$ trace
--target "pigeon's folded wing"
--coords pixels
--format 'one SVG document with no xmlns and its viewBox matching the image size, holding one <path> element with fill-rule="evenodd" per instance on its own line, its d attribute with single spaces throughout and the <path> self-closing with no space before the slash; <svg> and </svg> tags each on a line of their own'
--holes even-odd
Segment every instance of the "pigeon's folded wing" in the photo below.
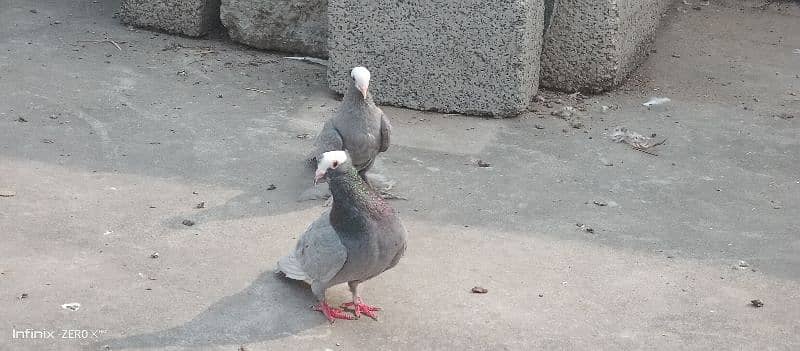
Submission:
<svg viewBox="0 0 800 351">
<path fill-rule="evenodd" d="M 317 281 L 326 283 L 332 279 L 342 268 L 347 258 L 347 252 L 339 237 L 330 223 L 330 210 L 323 213 L 320 217 L 311 224 L 307 230 L 300 238 L 293 254 L 302 268 L 306 276 L 312 281 Z"/>
</svg>

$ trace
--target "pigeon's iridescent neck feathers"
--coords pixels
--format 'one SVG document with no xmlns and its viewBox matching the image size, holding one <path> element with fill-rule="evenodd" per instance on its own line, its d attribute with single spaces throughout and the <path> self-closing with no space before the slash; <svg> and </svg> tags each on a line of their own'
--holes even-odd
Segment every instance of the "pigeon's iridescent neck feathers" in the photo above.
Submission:
<svg viewBox="0 0 800 351">
<path fill-rule="evenodd" d="M 370 220 L 379 221 L 388 220 L 396 216 L 393 210 L 384 199 L 361 178 L 352 163 L 348 162 L 328 171 L 328 181 L 333 200 L 331 212 L 331 224 L 340 234 L 351 233 L 363 233 L 367 226 L 366 221 Z"/>
</svg>

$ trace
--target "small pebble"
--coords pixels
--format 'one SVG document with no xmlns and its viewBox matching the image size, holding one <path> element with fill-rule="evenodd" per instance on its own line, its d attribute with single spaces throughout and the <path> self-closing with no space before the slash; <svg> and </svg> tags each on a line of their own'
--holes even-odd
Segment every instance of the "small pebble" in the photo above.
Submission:
<svg viewBox="0 0 800 351">
<path fill-rule="evenodd" d="M 751 305 L 757 308 L 763 307 L 764 305 L 764 303 L 759 299 L 753 299 L 755 300 L 751 300 Z"/>
<path fill-rule="evenodd" d="M 273 190 L 277 189 L 277 186 L 273 185 L 275 184 L 270 184 L 267 188 L 266 190 L 270 191 Z"/>
<path fill-rule="evenodd" d="M 589 233 L 594 233 L 594 229 L 587 225 L 580 223 L 576 223 L 576 226 L 585 231 Z"/>
<path fill-rule="evenodd" d="M 150 258 L 156 259 L 159 258 L 159 253 L 157 252 L 153 252 L 152 254 L 151 252 Z"/>
<path fill-rule="evenodd" d="M 197 209 L 201 209 L 205 208 L 205 202 L 203 201 L 199 203 L 194 207 Z"/>
<path fill-rule="evenodd" d="M 484 294 L 488 292 L 488 290 L 487 289 L 482 287 L 476 286 L 477 287 L 473 287 L 471 290 L 472 293 L 480 294 Z"/>
<path fill-rule="evenodd" d="M 196 223 L 194 221 L 187 219 L 186 219 L 182 221 L 182 224 L 186 226 L 192 226 Z"/>
</svg>

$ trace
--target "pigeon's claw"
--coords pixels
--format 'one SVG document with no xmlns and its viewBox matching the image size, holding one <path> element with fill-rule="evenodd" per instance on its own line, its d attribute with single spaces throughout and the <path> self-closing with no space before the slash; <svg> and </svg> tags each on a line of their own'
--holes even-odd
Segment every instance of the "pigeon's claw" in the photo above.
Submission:
<svg viewBox="0 0 800 351">
<path fill-rule="evenodd" d="M 341 309 L 335 308 L 330 307 L 326 302 L 322 302 L 314 307 L 314 310 L 322 312 L 329 321 L 330 323 L 334 323 L 335 319 L 339 319 L 352 320 L 357 318 L 349 314 L 348 314 Z"/>
<path fill-rule="evenodd" d="M 353 311 L 354 314 L 358 319 L 362 313 L 367 316 L 375 320 L 378 320 L 376 312 L 381 310 L 381 307 L 371 306 L 364 303 L 359 299 L 357 303 L 350 302 L 342 304 L 341 308 L 342 307 Z"/>
</svg>

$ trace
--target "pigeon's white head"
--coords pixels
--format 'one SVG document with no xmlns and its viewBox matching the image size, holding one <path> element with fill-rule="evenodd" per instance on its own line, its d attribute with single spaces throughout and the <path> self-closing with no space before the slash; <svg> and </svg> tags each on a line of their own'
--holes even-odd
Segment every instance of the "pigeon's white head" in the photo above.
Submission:
<svg viewBox="0 0 800 351">
<path fill-rule="evenodd" d="M 316 185 L 321 179 L 325 178 L 326 174 L 329 169 L 335 169 L 345 162 L 347 161 L 348 157 L 346 151 L 330 151 L 324 153 L 319 161 L 316 169 L 314 181 Z"/>
<path fill-rule="evenodd" d="M 371 75 L 368 69 L 360 66 L 352 69 L 351 74 L 355 87 L 360 91 L 365 99 L 367 98 L 368 88 Z"/>
</svg>

